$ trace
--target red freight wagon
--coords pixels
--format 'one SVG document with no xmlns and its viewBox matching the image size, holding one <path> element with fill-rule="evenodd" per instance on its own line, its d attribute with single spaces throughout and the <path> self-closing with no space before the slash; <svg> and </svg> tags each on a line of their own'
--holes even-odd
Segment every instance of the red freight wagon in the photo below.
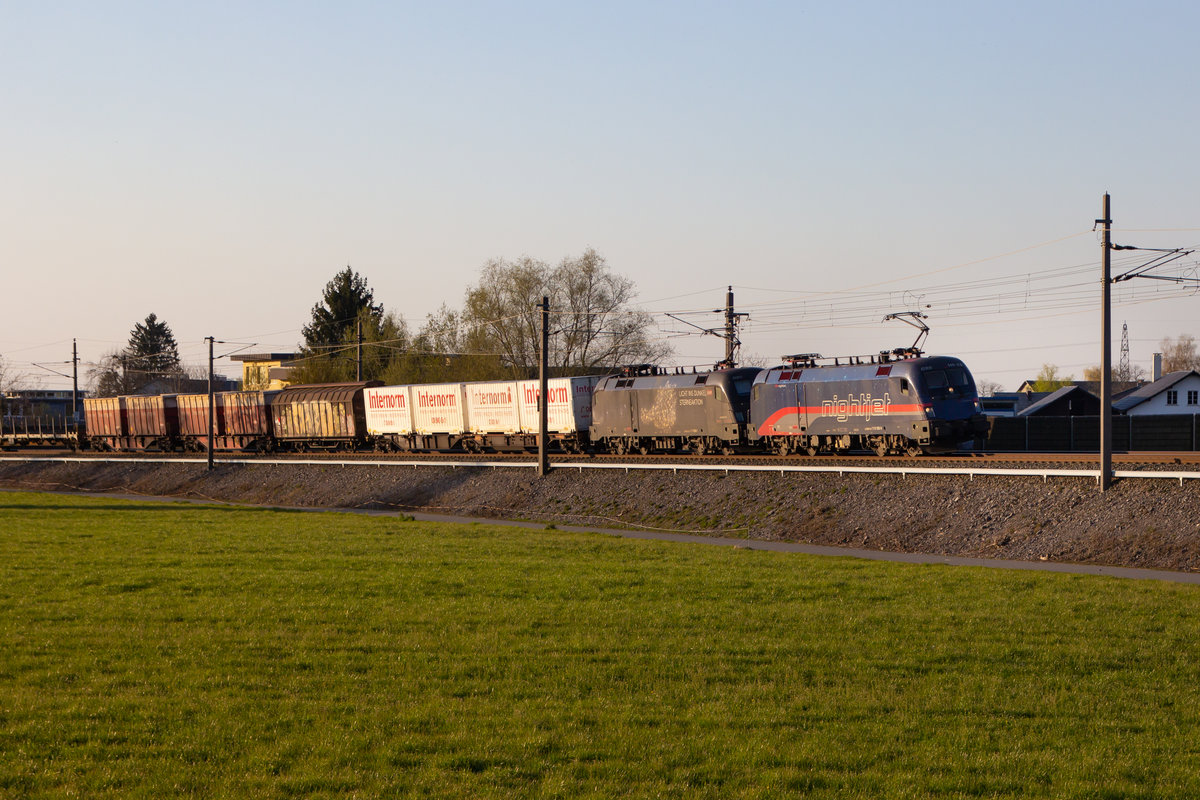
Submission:
<svg viewBox="0 0 1200 800">
<path fill-rule="evenodd" d="M 83 398 L 86 432 L 90 448 L 101 450 L 119 449 L 120 440 L 125 436 L 125 417 L 123 405 L 119 397 Z"/>
<path fill-rule="evenodd" d="M 129 396 L 121 398 L 125 404 L 126 436 L 122 449 L 156 449 L 166 451 L 175 449 L 179 440 L 179 422 L 176 395 L 159 395 L 155 396 Z"/>
<path fill-rule="evenodd" d="M 269 403 L 278 392 L 244 391 L 240 392 L 224 392 L 217 395 L 217 404 L 221 425 L 221 437 L 215 444 L 215 449 L 236 450 L 254 450 L 263 451 L 271 449 L 273 432 Z"/>
<path fill-rule="evenodd" d="M 176 396 L 179 429 L 179 433 L 185 449 L 202 451 L 207 450 L 209 429 L 209 395 L 205 394 L 181 394 Z M 214 438 L 219 439 L 223 428 L 219 405 L 212 421 Z M 216 449 L 221 448 L 214 442 Z"/>
</svg>

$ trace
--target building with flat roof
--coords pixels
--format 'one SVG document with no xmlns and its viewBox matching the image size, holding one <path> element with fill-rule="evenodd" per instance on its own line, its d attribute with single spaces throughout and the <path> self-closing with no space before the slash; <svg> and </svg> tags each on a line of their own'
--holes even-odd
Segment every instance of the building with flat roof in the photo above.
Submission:
<svg viewBox="0 0 1200 800">
<path fill-rule="evenodd" d="M 232 355 L 230 360 L 242 362 L 242 390 L 271 390 L 280 389 L 290 384 L 290 376 L 294 361 L 299 354 L 293 353 L 249 353 Z"/>
</svg>

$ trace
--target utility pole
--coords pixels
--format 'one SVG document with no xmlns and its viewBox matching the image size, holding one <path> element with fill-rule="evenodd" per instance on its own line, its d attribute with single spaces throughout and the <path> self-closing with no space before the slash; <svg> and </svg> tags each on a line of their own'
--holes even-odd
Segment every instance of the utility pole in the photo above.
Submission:
<svg viewBox="0 0 1200 800">
<path fill-rule="evenodd" d="M 73 339 L 73 356 L 72 360 L 73 370 L 72 413 L 73 421 L 78 422 L 79 417 L 78 410 L 78 364 L 79 362 L 77 348 L 77 339 Z"/>
<path fill-rule="evenodd" d="M 1102 313 L 1101 330 L 1102 352 L 1101 356 L 1100 427 L 1100 491 L 1105 492 L 1112 486 L 1112 423 L 1111 380 L 1111 228 L 1110 197 L 1107 192 L 1103 195 L 1102 218 L 1095 222 L 1102 225 Z"/>
<path fill-rule="evenodd" d="M 362 354 L 363 338 L 362 321 L 360 318 L 357 323 L 357 347 L 356 370 L 356 381 L 362 381 Z"/>
<path fill-rule="evenodd" d="M 548 354 L 549 332 L 548 328 L 549 316 L 549 296 L 543 296 L 540 306 L 541 310 L 541 344 L 539 358 L 539 423 L 538 446 L 538 462 L 537 473 L 539 477 L 544 477 L 549 469 L 547 449 L 548 421 Z"/>
<path fill-rule="evenodd" d="M 208 421 L 207 444 L 207 469 L 211 471 L 214 467 L 214 425 L 215 421 L 214 372 L 214 337 L 210 336 L 207 339 L 209 346 L 208 394 Z"/>
<path fill-rule="evenodd" d="M 739 318 L 749 316 L 745 313 L 734 313 L 734 295 L 732 291 L 732 286 L 728 286 L 724 312 L 725 316 L 725 357 L 723 363 L 726 368 L 733 369 L 738 365 L 736 361 L 740 347 L 740 341 L 737 335 L 737 327 Z"/>
<path fill-rule="evenodd" d="M 733 297 L 732 287 L 728 285 L 725 310 L 725 321 L 726 325 L 725 330 L 725 362 L 731 368 L 735 366 L 735 350 L 734 346 L 735 336 L 735 324 L 736 318 L 734 314 Z"/>
</svg>

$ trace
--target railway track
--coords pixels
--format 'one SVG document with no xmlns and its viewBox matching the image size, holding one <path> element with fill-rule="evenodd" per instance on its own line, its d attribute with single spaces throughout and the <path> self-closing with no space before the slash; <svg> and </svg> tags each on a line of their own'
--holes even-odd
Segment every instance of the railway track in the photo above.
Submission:
<svg viewBox="0 0 1200 800">
<path fill-rule="evenodd" d="M 556 454 L 550 456 L 551 464 L 589 462 L 608 465 L 681 465 L 740 466 L 944 468 L 987 467 L 1019 469 L 1098 469 L 1098 454 L 1075 452 L 986 452 L 963 451 L 922 457 L 879 457 L 873 454 L 854 454 L 842 456 L 770 456 L 758 455 L 698 456 L 687 454 L 625 455 L 596 454 L 592 455 Z M 343 463 L 354 461 L 457 464 L 534 463 L 537 455 L 526 453 L 469 454 L 465 453 L 415 453 L 385 454 L 373 452 L 335 452 L 331 453 L 275 453 L 267 455 L 221 453 L 216 457 L 223 463 L 242 461 L 251 462 L 269 459 L 274 463 L 293 461 L 309 463 L 325 460 Z M 106 453 L 75 452 L 65 448 L 39 448 L 6 451 L 0 456 L 6 460 L 62 459 L 107 461 L 160 459 L 164 460 L 203 459 L 204 454 L 126 452 Z M 1200 470 L 1200 452 L 1140 452 L 1114 453 L 1113 462 L 1128 470 L 1151 469 Z"/>
</svg>

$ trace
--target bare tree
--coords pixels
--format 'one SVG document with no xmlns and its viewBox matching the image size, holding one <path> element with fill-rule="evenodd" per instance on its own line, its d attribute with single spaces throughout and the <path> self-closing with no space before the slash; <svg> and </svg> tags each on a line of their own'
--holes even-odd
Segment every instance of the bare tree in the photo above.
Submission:
<svg viewBox="0 0 1200 800">
<path fill-rule="evenodd" d="M 670 353 L 669 346 L 652 338 L 653 322 L 650 316 L 631 307 L 635 292 L 633 281 L 611 272 L 603 256 L 589 248 L 580 257 L 563 259 L 556 268 L 527 256 L 513 262 L 497 258 L 483 267 L 479 284 L 468 290 L 461 321 L 464 341 L 477 350 L 497 353 L 513 377 L 524 377 L 535 372 L 541 338 L 539 306 L 543 297 L 550 298 L 552 336 L 547 359 L 559 374 L 604 371 L 623 363 L 658 361 Z"/>
<path fill-rule="evenodd" d="M 1135 383 L 1145 379 L 1147 373 L 1144 367 L 1137 365 L 1130 365 L 1127 370 L 1123 370 L 1118 367 L 1111 370 L 1110 377 L 1113 382 L 1122 383 Z M 1100 382 L 1102 373 L 1101 369 L 1098 365 L 1085 368 L 1083 374 L 1083 380 L 1090 382 Z"/>
<path fill-rule="evenodd" d="M 551 286 L 554 292 L 552 309 L 563 309 L 556 317 L 561 334 L 551 352 L 556 354 L 556 362 L 560 368 L 576 368 L 586 371 L 604 370 L 622 363 L 658 361 L 671 352 L 665 343 L 652 341 L 649 336 L 654 324 L 648 314 L 630 308 L 636 293 L 633 281 L 610 271 L 604 258 L 590 247 L 577 259 L 564 259 L 551 275 Z"/>
<path fill-rule="evenodd" d="M 1193 369 L 1200 369 L 1200 355 L 1197 351 L 1197 344 L 1195 338 L 1189 334 L 1182 334 L 1174 340 L 1167 336 L 1161 341 L 1160 346 L 1163 358 L 1163 369 L 1164 373 Z"/>
<path fill-rule="evenodd" d="M 986 379 L 976 381 L 978 393 L 980 397 L 989 397 L 993 396 L 998 392 L 1003 391 L 1002 385 L 998 382 Z"/>
</svg>

